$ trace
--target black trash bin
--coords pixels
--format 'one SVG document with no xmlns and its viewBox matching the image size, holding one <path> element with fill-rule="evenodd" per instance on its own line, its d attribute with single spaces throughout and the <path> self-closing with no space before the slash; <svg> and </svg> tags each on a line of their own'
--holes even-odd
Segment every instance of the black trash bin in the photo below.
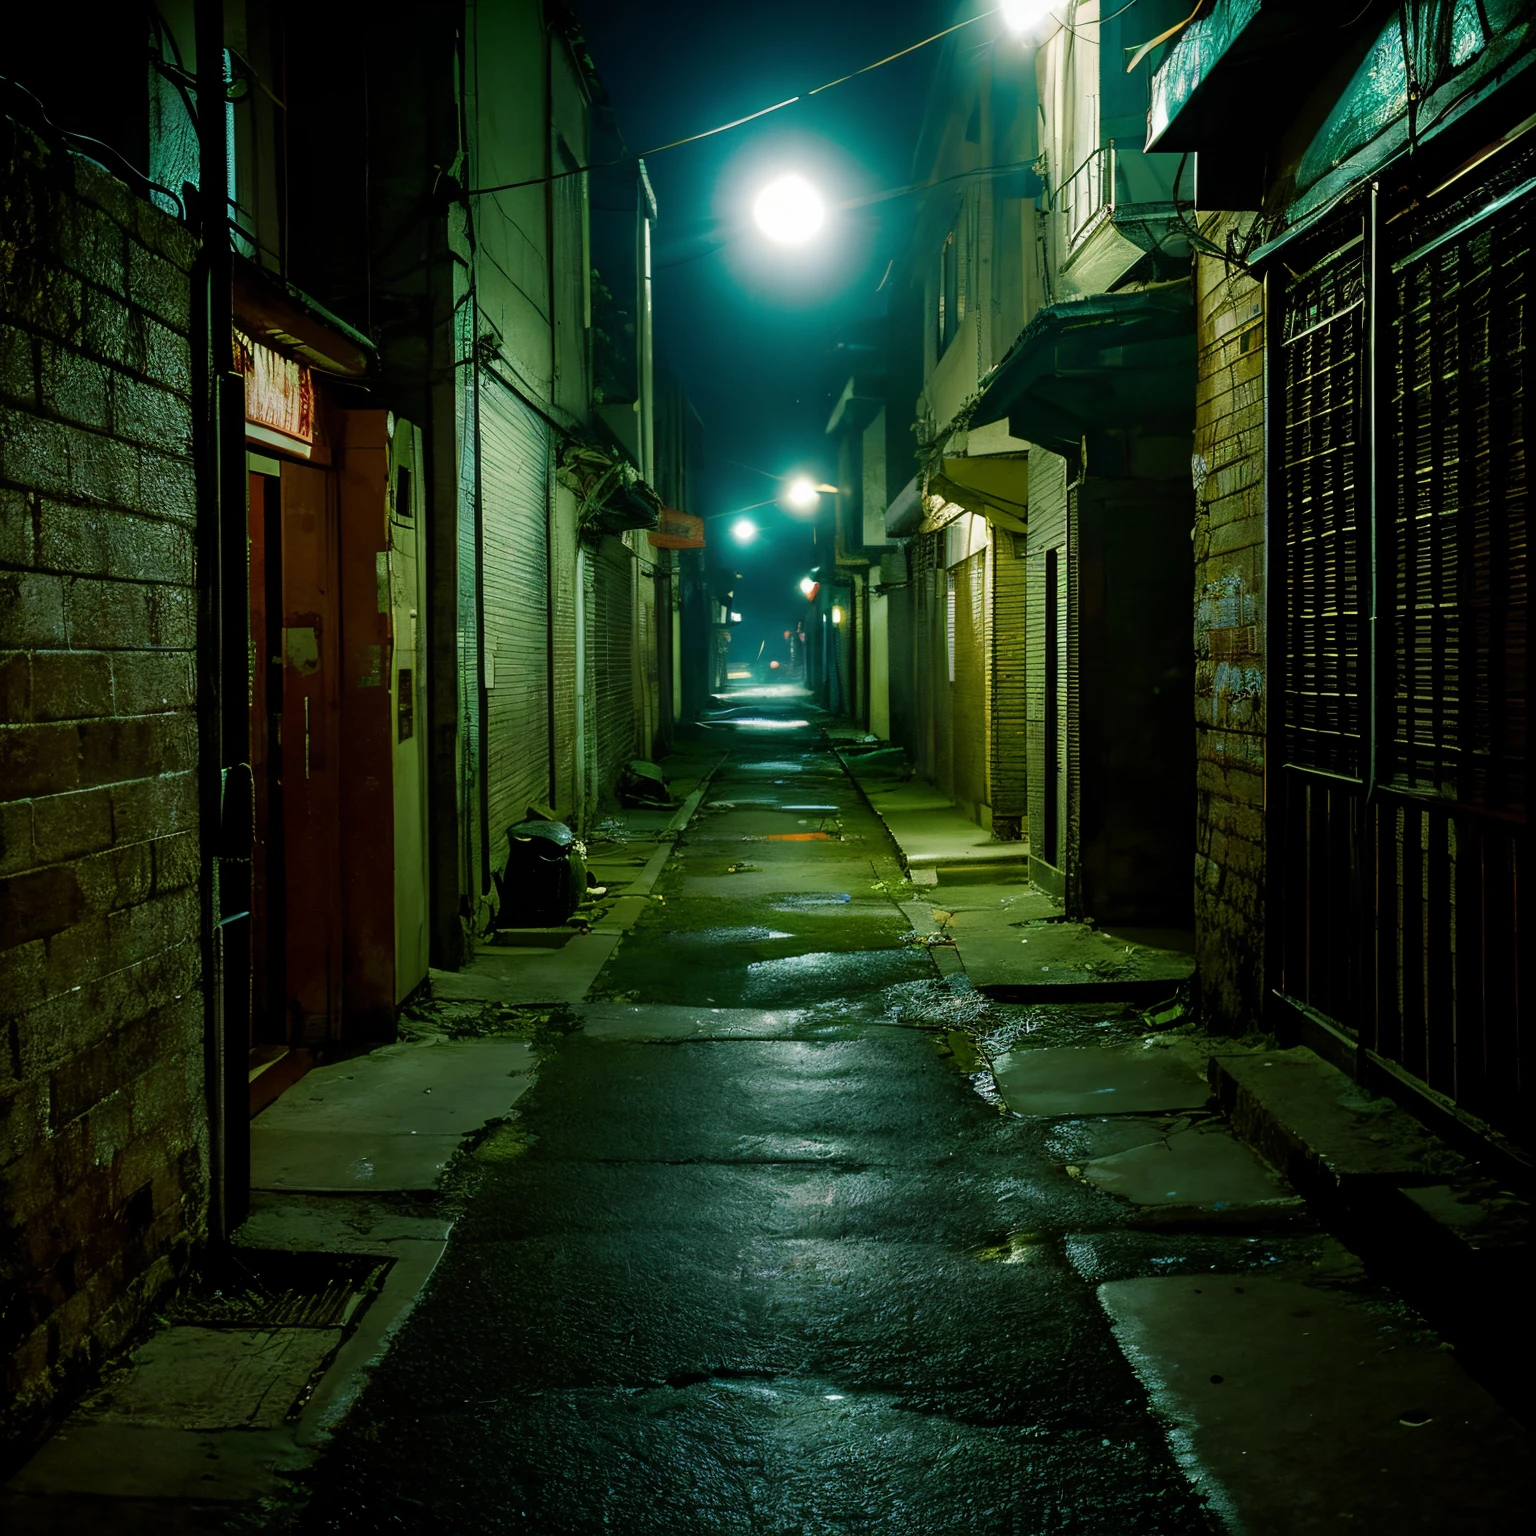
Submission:
<svg viewBox="0 0 1536 1536">
<path fill-rule="evenodd" d="M 567 921 L 584 897 L 587 882 L 583 848 L 567 824 L 533 819 L 508 828 L 508 856 L 504 870 L 496 877 L 500 899 L 496 927 L 501 928 L 532 927 Z"/>
</svg>

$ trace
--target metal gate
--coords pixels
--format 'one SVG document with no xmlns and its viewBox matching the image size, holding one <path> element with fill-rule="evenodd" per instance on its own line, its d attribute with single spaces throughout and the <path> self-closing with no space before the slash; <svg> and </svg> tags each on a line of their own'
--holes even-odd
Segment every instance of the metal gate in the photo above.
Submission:
<svg viewBox="0 0 1536 1536">
<path fill-rule="evenodd" d="M 621 539 L 607 536 L 591 560 L 593 587 L 586 652 L 591 675 L 588 692 L 592 701 L 598 795 L 612 791 L 625 764 L 636 755 L 636 736 L 633 575 L 634 556 Z"/>
<path fill-rule="evenodd" d="M 1527 495 L 1523 416 L 1533 202 L 1528 163 L 1520 192 L 1517 165 L 1443 209 L 1415 211 L 1390 225 L 1362 198 L 1305 257 L 1292 256 L 1281 296 L 1275 458 L 1279 606 L 1270 619 L 1281 640 L 1278 819 L 1272 846 L 1281 877 L 1272 894 L 1278 992 L 1364 1048 L 1496 1125 L 1513 1130 L 1522 1117 L 1520 861 L 1526 844 L 1527 674 Z"/>
<path fill-rule="evenodd" d="M 528 808 L 550 798 L 548 467 L 547 429 L 540 418 L 492 376 L 483 376 L 479 388 L 483 628 L 486 717 L 487 830 L 493 866 L 502 861 L 506 828 L 527 818 Z"/>
</svg>

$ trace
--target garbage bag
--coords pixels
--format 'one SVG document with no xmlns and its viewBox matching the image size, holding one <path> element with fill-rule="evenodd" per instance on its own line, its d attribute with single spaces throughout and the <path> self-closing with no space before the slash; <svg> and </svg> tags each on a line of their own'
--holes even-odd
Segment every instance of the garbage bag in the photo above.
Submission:
<svg viewBox="0 0 1536 1536">
<path fill-rule="evenodd" d="M 630 806 L 670 807 L 676 804 L 668 788 L 664 774 L 658 765 L 649 761 L 636 759 L 627 763 L 620 779 L 618 792 L 621 803 Z"/>
<path fill-rule="evenodd" d="M 496 926 L 502 928 L 530 927 L 564 923 L 586 897 L 585 848 L 568 825 L 560 822 L 531 820 L 513 825 L 507 830 L 508 854 L 504 868 L 495 877 L 499 898 Z"/>
</svg>

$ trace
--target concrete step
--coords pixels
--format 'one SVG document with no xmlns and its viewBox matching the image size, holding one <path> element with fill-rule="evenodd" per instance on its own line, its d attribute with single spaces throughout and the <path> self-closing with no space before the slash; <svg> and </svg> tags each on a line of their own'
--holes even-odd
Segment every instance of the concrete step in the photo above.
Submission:
<svg viewBox="0 0 1536 1536">
<path fill-rule="evenodd" d="M 1209 1081 L 1235 1132 L 1263 1155 L 1310 1203 L 1320 1219 L 1449 1338 L 1472 1369 L 1505 1397 L 1516 1388 L 1514 1359 L 1524 1360 L 1531 1343 L 1528 1299 L 1532 1282 L 1529 1204 L 1389 1100 L 1378 1098 L 1309 1049 L 1300 1048 L 1214 1055 L 1209 1059 Z"/>
</svg>

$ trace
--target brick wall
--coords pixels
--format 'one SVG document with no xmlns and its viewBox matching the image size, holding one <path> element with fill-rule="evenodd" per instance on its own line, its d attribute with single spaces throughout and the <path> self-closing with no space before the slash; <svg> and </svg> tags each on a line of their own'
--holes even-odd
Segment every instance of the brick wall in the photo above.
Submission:
<svg viewBox="0 0 1536 1536">
<path fill-rule="evenodd" d="M 0 121 L 0 202 L 11 243 L 0 248 L 0 1352 L 5 1362 L 0 1431 L 27 1434 L 98 1360 L 125 1340 L 201 1234 L 205 1219 L 206 1132 L 198 932 L 195 765 L 192 421 L 188 332 L 193 241 L 183 228 L 87 161 L 56 152 Z"/>
<path fill-rule="evenodd" d="M 1200 255 L 1195 271 L 1199 355 L 1194 470 L 1196 488 L 1195 589 L 1197 800 L 1195 901 L 1197 977 L 1202 1013 L 1211 1024 L 1234 1030 L 1256 1025 L 1263 1015 L 1263 831 L 1265 680 L 1263 623 L 1264 539 L 1263 370 L 1264 320 L 1260 285 L 1218 259 Z M 1215 216 L 1206 232 L 1218 244 L 1223 244 L 1232 216 Z"/>
</svg>

